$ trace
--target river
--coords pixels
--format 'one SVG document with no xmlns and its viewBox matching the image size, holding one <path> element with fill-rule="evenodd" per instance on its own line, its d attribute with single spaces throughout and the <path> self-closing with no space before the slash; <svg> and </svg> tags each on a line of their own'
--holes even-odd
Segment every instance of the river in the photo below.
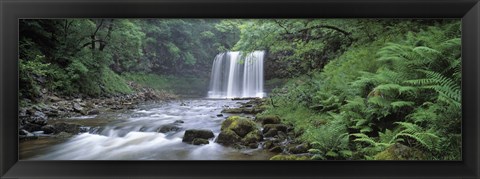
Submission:
<svg viewBox="0 0 480 179">
<path fill-rule="evenodd" d="M 193 145 L 181 142 L 186 129 L 205 129 L 212 130 L 216 138 L 220 132 L 220 125 L 228 115 L 218 116 L 223 108 L 240 106 L 239 102 L 245 101 L 222 99 L 189 99 L 160 103 L 154 103 L 138 105 L 136 109 L 120 111 L 112 111 L 90 116 L 80 116 L 64 119 L 55 119 L 48 122 L 62 122 L 75 123 L 86 127 L 89 132 L 81 133 L 67 139 L 60 139 L 48 136 L 40 137 L 36 140 L 25 141 L 20 143 L 20 160 L 267 160 L 275 154 L 262 149 L 260 144 L 257 149 L 237 149 L 223 146 L 214 142 L 215 138 L 210 140 L 207 145 Z M 176 124 L 181 129 L 165 133 L 156 132 L 161 126 Z"/>
</svg>

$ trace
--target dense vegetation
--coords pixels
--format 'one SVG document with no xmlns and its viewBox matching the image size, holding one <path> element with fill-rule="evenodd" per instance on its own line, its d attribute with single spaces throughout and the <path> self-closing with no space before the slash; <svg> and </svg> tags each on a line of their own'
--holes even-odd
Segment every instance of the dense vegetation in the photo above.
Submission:
<svg viewBox="0 0 480 179">
<path fill-rule="evenodd" d="M 299 139 L 313 144 L 310 150 L 315 159 L 364 159 L 387 160 L 410 159 L 461 160 L 461 37 L 460 20 L 333 19 L 276 19 L 246 20 L 230 19 L 226 20 L 152 19 L 57 19 L 53 20 L 20 20 L 20 99 L 36 100 L 44 90 L 60 95 L 75 95 L 97 96 L 130 93 L 132 89 L 127 84 L 131 81 L 158 89 L 184 92 L 189 95 L 205 96 L 214 54 L 228 50 L 252 51 L 265 50 L 268 54 L 265 69 L 267 83 L 278 87 L 269 94 L 271 104 L 262 115 L 277 114 L 286 122 L 296 126 L 295 130 L 302 133 Z"/>
</svg>

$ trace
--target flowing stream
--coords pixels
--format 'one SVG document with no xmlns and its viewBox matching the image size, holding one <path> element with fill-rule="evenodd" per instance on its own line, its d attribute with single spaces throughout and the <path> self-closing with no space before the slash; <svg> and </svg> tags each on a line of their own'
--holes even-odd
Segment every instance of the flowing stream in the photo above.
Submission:
<svg viewBox="0 0 480 179">
<path fill-rule="evenodd" d="M 262 149 L 261 145 L 256 149 L 236 149 L 223 146 L 214 142 L 215 139 L 210 139 L 209 144 L 203 145 L 193 145 L 181 142 L 185 129 L 205 129 L 212 130 L 216 138 L 220 132 L 220 126 L 222 122 L 228 115 L 217 117 L 225 106 L 234 107 L 240 106 L 237 102 L 247 102 L 243 101 L 222 99 L 192 99 L 168 102 L 160 104 L 150 104 L 140 105 L 138 109 L 104 113 L 94 116 L 84 116 L 66 119 L 58 119 L 52 122 L 64 122 L 75 123 L 85 126 L 91 126 L 87 132 L 76 135 L 68 139 L 62 140 L 49 137 L 42 137 L 36 140 L 20 142 L 20 159 L 49 160 L 267 160 L 274 154 Z M 166 133 L 158 133 L 157 129 L 174 123 L 178 124 L 179 130 Z M 180 119 L 184 123 L 178 123 Z"/>
</svg>

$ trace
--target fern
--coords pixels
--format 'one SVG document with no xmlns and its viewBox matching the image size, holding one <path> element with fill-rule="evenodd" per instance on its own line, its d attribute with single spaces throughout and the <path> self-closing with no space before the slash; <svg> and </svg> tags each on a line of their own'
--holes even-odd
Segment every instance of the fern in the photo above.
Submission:
<svg viewBox="0 0 480 179">
<path fill-rule="evenodd" d="M 407 122 L 395 122 L 403 129 L 399 133 L 395 135 L 394 139 L 403 139 L 404 141 L 408 141 L 408 139 L 411 139 L 418 143 L 420 146 L 425 148 L 429 150 L 434 150 L 440 138 L 430 130 L 425 130 L 421 127 L 415 124 Z"/>
</svg>

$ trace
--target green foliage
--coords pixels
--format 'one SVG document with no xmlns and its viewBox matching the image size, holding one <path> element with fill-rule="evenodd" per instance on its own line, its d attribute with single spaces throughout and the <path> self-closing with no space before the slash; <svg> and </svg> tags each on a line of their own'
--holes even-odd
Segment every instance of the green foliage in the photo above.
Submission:
<svg viewBox="0 0 480 179">
<path fill-rule="evenodd" d="M 284 105 L 299 104 L 290 113 L 294 114 L 305 106 L 312 111 L 303 111 L 301 116 L 314 115 L 322 118 L 310 118 L 308 124 L 320 124 L 314 127 L 301 126 L 305 131 L 302 140 L 318 142 L 317 147 L 311 150 L 316 159 L 335 159 L 346 158 L 337 151 L 350 150 L 352 159 L 375 159 L 377 154 L 383 153 L 395 144 L 403 145 L 414 153 L 421 153 L 430 159 L 459 159 L 461 155 L 461 141 L 458 137 L 461 133 L 461 89 L 460 30 L 459 21 L 403 21 L 396 24 L 391 21 L 374 22 L 353 21 L 361 26 L 352 30 L 352 36 L 357 39 L 345 52 L 330 62 L 320 71 L 312 70 L 309 75 L 294 78 L 281 88 L 274 90 L 271 96 L 279 107 L 269 109 L 269 114 L 285 109 Z M 331 152 L 327 148 L 335 146 L 326 145 L 342 134 L 331 131 L 335 128 L 328 125 L 337 120 L 337 125 L 342 125 L 348 137 L 344 148 Z M 359 32 L 358 28 L 366 31 L 365 27 L 378 27 L 377 24 L 389 26 L 387 30 L 376 29 L 368 32 Z M 331 141 L 325 140 L 324 136 L 334 136 Z M 325 128 L 321 126 L 327 126 L 332 129 Z M 303 121 L 300 116 L 297 120 Z M 360 34 L 367 36 L 356 36 Z"/>
</svg>

